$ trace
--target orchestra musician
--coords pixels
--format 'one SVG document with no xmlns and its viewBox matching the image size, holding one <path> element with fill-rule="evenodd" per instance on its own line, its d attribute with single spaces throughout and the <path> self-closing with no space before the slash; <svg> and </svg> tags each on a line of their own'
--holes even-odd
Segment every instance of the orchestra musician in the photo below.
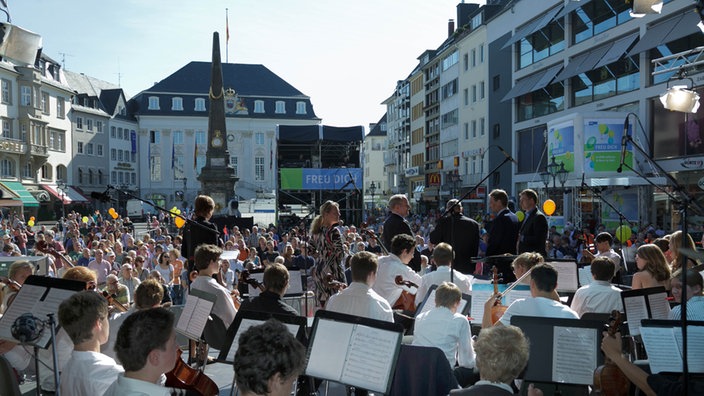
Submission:
<svg viewBox="0 0 704 396">
<path fill-rule="evenodd" d="M 332 280 L 340 282 L 345 282 L 345 276 L 344 272 L 343 261 L 345 254 L 341 232 L 338 227 L 340 219 L 340 211 L 339 206 L 336 202 L 328 200 L 320 206 L 320 215 L 316 216 L 311 224 L 310 231 L 311 239 L 318 253 L 318 259 L 313 273 L 313 277 L 316 288 L 316 296 L 321 306 L 324 307 L 330 295 L 336 292 L 335 288 L 331 286 L 327 278 L 327 274 L 332 274 Z"/>
<path fill-rule="evenodd" d="M 457 271 L 467 274 L 473 273 L 474 268 L 471 263 L 471 258 L 477 256 L 478 252 L 480 232 L 480 226 L 476 221 L 462 214 L 462 204 L 456 199 L 450 199 L 447 203 L 447 208 L 453 207 L 449 216 L 443 217 L 439 219 L 436 226 L 430 234 L 430 242 L 437 245 L 442 242 L 450 244 L 454 252 L 454 257 L 455 261 L 453 267 Z"/>
<path fill-rule="evenodd" d="M 433 251 L 433 258 L 437 268 L 435 271 L 426 274 L 422 276 L 416 295 L 415 303 L 417 307 L 425 298 L 430 288 L 434 285 L 438 285 L 445 281 L 450 281 L 450 271 L 452 271 L 453 283 L 458 286 L 461 292 L 466 294 L 470 294 L 471 288 L 472 276 L 465 275 L 451 268 L 453 253 L 453 248 L 447 243 L 442 242 L 435 247 Z"/>
<path fill-rule="evenodd" d="M 496 324 L 510 325 L 511 316 L 515 315 L 541 317 L 568 318 L 579 319 L 579 315 L 569 307 L 554 299 L 558 275 L 554 267 L 545 263 L 541 263 L 532 268 L 530 275 L 530 287 L 531 297 L 526 299 L 519 299 L 513 302 L 507 309 Z M 491 308 L 496 305 L 497 301 L 502 296 L 495 294 L 487 300 L 485 304 L 482 322 L 482 328 L 487 328 L 492 326 L 491 314 Z"/>
<path fill-rule="evenodd" d="M 248 301 L 244 301 L 240 307 L 240 311 L 257 311 L 288 315 L 298 316 L 298 312 L 292 307 L 283 301 L 283 297 L 289 286 L 290 275 L 286 267 L 283 264 L 275 263 L 266 267 L 263 276 L 263 281 L 265 289 L 256 297 Z"/>
<path fill-rule="evenodd" d="M 119 329 L 115 343 L 115 351 L 125 370 L 117 378 L 106 391 L 105 396 L 132 395 L 154 395 L 169 396 L 177 394 L 176 390 L 164 387 L 159 384 L 161 376 L 173 369 L 179 356 L 179 349 L 175 335 L 173 313 L 166 309 L 158 307 L 138 311 L 127 317 Z"/>
<path fill-rule="evenodd" d="M 363 251 L 353 255 L 350 261 L 352 281 L 348 287 L 338 293 L 331 296 L 326 307 L 326 310 L 337 312 L 390 322 L 394 322 L 393 311 L 388 301 L 378 294 L 372 288 L 377 278 L 378 262 L 377 257 L 374 253 Z"/>
<path fill-rule="evenodd" d="M 220 263 L 220 256 L 223 250 L 217 246 L 210 244 L 201 244 L 195 251 L 194 257 L 195 261 L 195 268 L 198 272 L 198 276 L 191 284 L 192 289 L 203 291 L 215 295 L 217 298 L 212 310 L 212 314 L 216 315 L 222 320 L 226 327 L 230 325 L 234 319 L 237 312 L 229 290 L 217 282 L 212 276 L 219 271 Z"/>
<path fill-rule="evenodd" d="M 623 311 L 623 306 L 621 296 L 621 290 L 609 283 L 613 276 L 615 266 L 613 261 L 609 257 L 603 256 L 593 258 L 590 268 L 593 279 L 591 283 L 581 287 L 576 291 L 571 304 L 571 308 L 581 317 L 584 313 L 610 313 L 614 310 Z M 599 243 L 599 236 L 597 236 L 597 246 Z"/>
<path fill-rule="evenodd" d="M 395 280 L 397 276 L 401 276 L 404 281 L 409 281 L 419 285 L 421 278 L 413 269 L 409 267 L 409 263 L 417 250 L 415 246 L 415 240 L 412 236 L 405 234 L 399 234 L 394 237 L 391 242 L 391 255 L 380 257 L 378 261 L 377 279 L 373 287 L 374 291 L 387 300 L 392 307 L 394 306 L 401 296 L 403 291 L 407 291 L 408 293 L 415 294 L 417 289 L 405 289 L 398 285 Z"/>
<path fill-rule="evenodd" d="M 12 263 L 8 271 L 7 282 L 2 282 L 2 286 L 0 289 L 0 300 L 2 303 L 0 306 L 0 314 L 4 313 L 14 298 L 16 294 L 29 276 L 33 275 L 34 268 L 30 262 L 26 260 L 19 260 Z"/>
<path fill-rule="evenodd" d="M 194 256 L 196 248 L 202 244 L 207 244 L 218 245 L 219 241 L 219 233 L 217 230 L 217 226 L 209 221 L 213 214 L 215 207 L 215 202 L 210 196 L 204 195 L 198 195 L 194 202 L 194 222 L 201 226 L 192 225 L 187 223 L 183 232 L 184 237 L 182 242 L 181 251 L 187 260 L 187 269 L 186 273 L 189 274 L 195 270 L 195 265 Z"/>
</svg>

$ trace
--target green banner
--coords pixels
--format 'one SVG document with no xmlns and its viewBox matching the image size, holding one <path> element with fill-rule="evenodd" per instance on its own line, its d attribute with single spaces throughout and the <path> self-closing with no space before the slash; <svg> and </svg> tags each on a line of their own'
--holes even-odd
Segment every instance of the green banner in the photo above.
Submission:
<svg viewBox="0 0 704 396">
<path fill-rule="evenodd" d="M 280 171 L 280 189 L 285 190 L 302 190 L 303 174 L 303 168 L 281 168 Z"/>
</svg>

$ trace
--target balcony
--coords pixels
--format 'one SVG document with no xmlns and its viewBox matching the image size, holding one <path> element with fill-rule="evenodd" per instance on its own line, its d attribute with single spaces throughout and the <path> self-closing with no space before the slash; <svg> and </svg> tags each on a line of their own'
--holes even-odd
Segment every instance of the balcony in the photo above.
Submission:
<svg viewBox="0 0 704 396">
<path fill-rule="evenodd" d="M 29 154 L 31 155 L 35 155 L 48 157 L 48 148 L 45 146 L 31 144 L 30 146 L 29 144 L 30 150 Z"/>
</svg>

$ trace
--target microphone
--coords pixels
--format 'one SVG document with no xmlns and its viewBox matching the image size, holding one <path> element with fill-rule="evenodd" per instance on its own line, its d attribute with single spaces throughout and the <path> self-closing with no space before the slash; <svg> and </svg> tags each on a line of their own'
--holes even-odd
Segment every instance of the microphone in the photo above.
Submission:
<svg viewBox="0 0 704 396">
<path fill-rule="evenodd" d="M 622 172 L 626 154 L 626 146 L 628 138 L 628 128 L 629 124 L 628 119 L 628 115 L 624 121 L 624 126 L 623 135 L 621 140 L 621 144 L 620 163 L 617 169 L 617 173 L 621 173 Z"/>
<path fill-rule="evenodd" d="M 587 186 L 585 182 L 585 174 L 583 171 L 582 178 L 582 179 L 580 187 L 580 191 L 584 191 Z"/>
<path fill-rule="evenodd" d="M 508 160 L 512 162 L 517 165 L 518 165 L 517 161 L 507 152 L 501 147 L 502 146 L 497 145 L 496 146 Z"/>
</svg>

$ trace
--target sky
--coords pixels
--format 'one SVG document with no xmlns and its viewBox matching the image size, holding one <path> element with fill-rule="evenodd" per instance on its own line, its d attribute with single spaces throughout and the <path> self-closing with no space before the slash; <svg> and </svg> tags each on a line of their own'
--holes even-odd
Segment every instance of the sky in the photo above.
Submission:
<svg viewBox="0 0 704 396">
<path fill-rule="evenodd" d="M 456 19 L 456 5 L 463 0 L 197 0 L 132 0 L 110 1 L 80 0 L 8 0 L 11 23 L 43 35 L 43 53 L 60 62 L 64 61 L 66 70 L 85 74 L 121 86 L 129 98 L 148 88 L 192 61 L 211 61 L 212 32 L 220 32 L 222 62 L 262 64 L 311 99 L 315 112 L 325 125 L 340 126 L 367 125 L 377 122 L 386 112 L 382 102 L 392 94 L 397 81 L 405 79 L 418 63 L 417 58 L 427 49 L 436 49 L 447 37 L 448 19 Z M 230 41 L 225 49 L 226 8 L 229 22 Z M 482 4 L 486 1 L 468 1 Z"/>
</svg>

